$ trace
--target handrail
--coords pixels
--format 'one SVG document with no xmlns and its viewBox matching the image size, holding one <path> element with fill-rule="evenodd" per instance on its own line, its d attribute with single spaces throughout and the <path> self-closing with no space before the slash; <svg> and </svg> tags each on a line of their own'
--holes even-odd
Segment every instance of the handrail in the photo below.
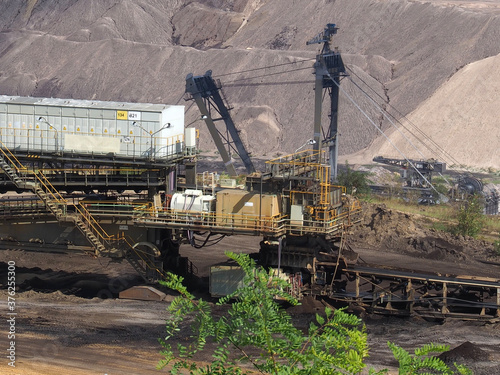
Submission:
<svg viewBox="0 0 500 375">
<path fill-rule="evenodd" d="M 80 214 L 81 220 L 85 222 L 94 235 L 97 235 L 100 239 L 105 241 L 109 243 L 114 239 L 114 236 L 110 236 L 100 225 L 93 217 L 90 212 L 83 207 L 83 205 L 81 210 L 78 206 L 75 206 L 75 209 L 78 214 Z M 50 182 L 41 171 L 34 173 L 36 178 L 43 187 L 45 187 L 45 192 L 51 195 L 55 201 L 59 204 L 64 204 L 67 206 L 67 201 L 59 192 Z"/>
<path fill-rule="evenodd" d="M 121 237 L 113 235 L 109 235 L 95 219 L 92 215 L 82 203 L 83 202 L 79 202 L 79 206 L 75 206 L 75 209 L 80 215 L 88 224 L 93 231 L 93 233 L 97 234 L 101 239 L 109 243 L 118 241 L 123 240 L 124 237 Z"/>
<path fill-rule="evenodd" d="M 59 192 L 50 182 L 41 171 L 36 171 L 38 172 L 33 171 L 33 174 L 35 177 L 44 188 L 45 186 L 45 193 L 49 194 L 55 199 L 57 203 L 65 204 L 69 203 L 67 201 Z"/>
<path fill-rule="evenodd" d="M 134 246 L 130 243 L 129 239 L 133 241 L 133 239 L 129 236 L 121 236 L 122 239 L 139 258 L 140 260 L 144 262 L 149 269 L 154 270 L 164 279 L 162 280 L 167 280 L 167 276 L 165 275 L 163 271 L 156 267 L 154 263 L 151 263 L 148 257 L 144 257 L 140 254 L 146 252 L 142 251 L 141 251 L 133 247 Z"/>
<path fill-rule="evenodd" d="M 325 152 L 323 151 L 303 150 L 303 151 L 282 156 L 269 160 L 264 163 L 268 164 L 295 165 L 304 165 L 317 166 L 321 165 L 321 158 L 325 158 Z"/>
<path fill-rule="evenodd" d="M 104 202 L 95 206 L 85 206 L 93 215 L 108 216 L 110 215 L 124 217 L 137 222 L 144 222 L 162 224 L 167 226 L 200 227 L 211 229 L 262 232 L 273 232 L 280 233 L 284 231 L 291 232 L 301 231 L 299 232 L 324 233 L 328 234 L 338 230 L 340 224 L 350 225 L 358 220 L 357 215 L 362 210 L 359 201 L 355 200 L 349 204 L 348 209 L 341 212 L 336 208 L 325 207 L 316 209 L 318 217 L 313 220 L 301 220 L 301 224 L 293 224 L 294 220 L 285 215 L 280 214 L 272 216 L 246 215 L 230 213 L 224 213 L 192 211 L 186 211 L 166 208 L 162 209 L 155 209 L 144 207 L 144 203 L 135 205 L 130 202 L 123 203 L 119 202 Z M 89 202 L 81 202 L 82 205 Z"/>
<path fill-rule="evenodd" d="M 32 126 L 23 128 L 4 126 L 0 128 L 0 142 L 2 142 L 2 147 L 8 149 L 7 145 L 1 141 L 2 137 L 12 148 L 13 145 L 27 151 L 45 151 L 58 152 L 63 151 L 64 145 L 64 134 L 84 136 L 91 136 L 116 139 L 121 139 L 125 136 L 122 134 L 115 134 L 94 132 L 69 130 L 60 130 L 54 134 L 52 130 L 48 129 L 37 129 Z M 153 137 L 156 152 L 165 148 L 173 152 L 167 152 L 162 158 L 182 153 L 184 151 L 176 152 L 177 145 L 181 144 L 184 148 L 185 138 L 183 132 L 166 137 L 156 136 Z M 129 143 L 142 149 L 143 147 L 148 145 L 152 138 L 148 133 L 147 137 L 140 135 L 129 135 L 132 139 Z M 59 144 L 62 149 L 57 149 Z M 87 154 L 87 152 L 82 153 Z"/>
<path fill-rule="evenodd" d="M 27 169 L 16 157 L 4 143 L 0 140 L 1 147 L 0 150 L 10 163 L 16 170 L 18 172 L 22 171 L 26 171 Z M 6 149 L 8 152 L 7 154 L 5 151 Z"/>
<path fill-rule="evenodd" d="M 11 165 L 18 172 L 22 171 L 33 175 L 35 183 L 32 188 L 36 192 L 38 188 L 46 194 L 45 198 L 39 195 L 43 202 L 50 208 L 49 204 L 47 203 L 52 202 L 58 205 L 64 205 L 65 209 L 68 207 L 68 202 L 52 184 L 45 175 L 42 170 L 30 170 L 21 163 L 4 143 L 0 139 L 0 151 L 5 157 Z M 103 241 L 110 245 L 113 242 L 123 241 L 124 237 L 109 235 L 95 219 L 92 215 L 80 201 L 78 206 L 74 206 L 79 219 L 84 223 L 93 235 L 97 236 L 100 241 Z M 58 213 L 51 210 L 60 221 Z M 63 214 L 67 214 L 67 210 L 64 209 Z M 127 242 L 130 248 L 133 247 Z"/>
<path fill-rule="evenodd" d="M 279 215 L 264 217 L 249 215 L 226 214 L 218 215 L 214 212 L 203 212 L 183 211 L 168 209 L 160 211 L 156 211 L 152 213 L 149 211 L 136 211 L 132 218 L 138 222 L 144 221 L 176 225 L 194 225 L 208 228 L 235 229 L 270 232 L 271 231 L 276 231 L 283 227 L 284 220 L 287 216 Z"/>
</svg>

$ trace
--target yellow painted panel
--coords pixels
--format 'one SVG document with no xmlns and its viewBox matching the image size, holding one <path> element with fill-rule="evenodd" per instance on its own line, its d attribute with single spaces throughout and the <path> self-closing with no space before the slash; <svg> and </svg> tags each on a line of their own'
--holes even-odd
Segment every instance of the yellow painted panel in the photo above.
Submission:
<svg viewBox="0 0 500 375">
<path fill-rule="evenodd" d="M 117 119 L 120 120 L 127 120 L 128 118 L 128 111 L 117 111 Z"/>
</svg>

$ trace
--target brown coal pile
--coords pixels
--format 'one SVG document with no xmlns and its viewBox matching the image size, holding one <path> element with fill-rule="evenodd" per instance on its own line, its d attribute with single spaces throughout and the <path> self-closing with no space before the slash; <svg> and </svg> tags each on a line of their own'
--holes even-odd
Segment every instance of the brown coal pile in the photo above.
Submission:
<svg viewBox="0 0 500 375">
<path fill-rule="evenodd" d="M 452 365 L 453 363 L 464 364 L 469 364 L 474 362 L 487 361 L 489 357 L 487 353 L 476 345 L 472 343 L 467 341 L 455 348 L 439 355 L 438 357 L 446 363 Z"/>
<path fill-rule="evenodd" d="M 422 217 L 388 208 L 383 204 L 373 204 L 363 203 L 363 221 L 352 228 L 350 240 L 353 245 L 360 247 L 369 247 L 409 254 L 414 256 L 437 260 L 448 260 L 452 262 L 460 262 L 472 258 L 491 260 L 493 252 L 491 244 L 483 241 L 429 228 L 430 224 Z"/>
</svg>

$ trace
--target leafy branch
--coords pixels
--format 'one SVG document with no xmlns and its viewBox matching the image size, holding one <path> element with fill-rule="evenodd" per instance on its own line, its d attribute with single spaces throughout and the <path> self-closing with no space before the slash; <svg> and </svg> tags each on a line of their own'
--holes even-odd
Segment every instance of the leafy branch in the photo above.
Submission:
<svg viewBox="0 0 500 375">
<path fill-rule="evenodd" d="M 180 293 L 168 308 L 170 315 L 166 323 L 166 337 L 159 340 L 164 349 L 162 353 L 165 358 L 157 364 L 160 369 L 168 366 L 171 374 L 188 373 L 192 375 L 212 374 L 225 375 L 267 374 L 284 375 L 331 375 L 341 374 L 350 375 L 359 374 L 365 367 L 364 361 L 368 356 L 367 335 L 366 330 L 360 319 L 340 309 L 335 311 L 326 308 L 324 315 L 316 314 L 306 333 L 295 327 L 290 316 L 276 300 L 280 300 L 296 306 L 299 302 L 287 292 L 289 286 L 288 281 L 276 276 L 273 271 L 257 267 L 255 261 L 245 254 L 225 253 L 228 257 L 236 261 L 245 273 L 243 287 L 230 295 L 219 299 L 217 305 L 229 305 L 227 313 L 218 317 L 212 310 L 213 306 L 202 299 L 198 300 L 183 286 L 181 277 L 171 274 L 162 284 Z M 442 345 L 430 344 L 418 349 L 412 355 L 393 343 L 387 343 L 400 364 L 400 375 L 426 374 L 465 375 L 473 374 L 465 366 L 455 365 L 455 370 L 451 370 L 443 361 L 429 354 L 444 351 L 449 347 Z M 196 355 L 212 347 L 212 361 L 208 365 L 196 361 Z M 386 370 L 377 371 L 369 368 L 369 375 L 387 374 Z M 191 329 L 189 336 L 184 338 L 187 323 Z M 170 344 L 173 338 L 187 343 Z"/>
</svg>

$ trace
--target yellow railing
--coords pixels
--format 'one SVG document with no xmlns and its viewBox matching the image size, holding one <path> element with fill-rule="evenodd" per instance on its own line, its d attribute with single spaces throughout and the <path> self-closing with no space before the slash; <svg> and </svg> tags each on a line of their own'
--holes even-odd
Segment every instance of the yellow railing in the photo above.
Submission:
<svg viewBox="0 0 500 375">
<path fill-rule="evenodd" d="M 133 251 L 138 258 L 144 263 L 147 268 L 155 271 L 160 275 L 163 280 L 167 280 L 167 275 L 163 272 L 165 271 L 161 270 L 151 261 L 150 254 L 146 252 L 136 248 L 132 245 L 133 240 L 131 237 L 122 235 L 121 238 L 131 251 Z"/>
<path fill-rule="evenodd" d="M 278 215 L 267 217 L 261 217 L 257 215 L 219 214 L 212 212 L 197 212 L 166 209 L 152 212 L 149 210 L 141 211 L 139 210 L 134 212 L 133 219 L 139 222 L 143 222 L 161 224 L 168 226 L 181 226 L 187 229 L 190 227 L 213 229 L 217 228 L 222 229 L 230 229 L 240 231 L 272 232 L 279 231 L 284 228 L 284 221 L 286 217 L 282 215 Z"/>
<path fill-rule="evenodd" d="M 33 188 L 37 186 L 47 195 L 48 201 L 62 207 L 63 216 L 67 214 L 68 202 L 51 183 L 42 170 L 35 171 L 27 169 L 16 157 L 4 143 L 0 139 L 0 151 L 8 164 L 18 173 L 22 172 L 25 179 L 28 175 L 33 175 L 35 184 Z M 79 206 L 75 206 L 75 212 L 78 216 L 78 217 L 99 240 L 110 245 L 124 240 L 124 236 L 114 235 L 109 235 L 95 219 L 85 206 L 81 204 Z M 129 242 L 128 245 L 132 248 Z"/>
<path fill-rule="evenodd" d="M 67 201 L 59 192 L 50 182 L 41 171 L 35 172 L 33 170 L 33 174 L 36 180 L 41 187 L 44 192 L 52 197 L 52 200 L 56 202 L 55 203 L 67 205 L 68 203 Z"/>
<path fill-rule="evenodd" d="M 30 171 L 20 162 L 4 144 L 0 141 L 2 147 L 0 151 L 11 166 L 18 173 L 22 172 L 25 175 L 32 174 L 37 184 L 53 203 L 62 206 L 63 214 L 67 210 L 68 202 L 50 182 L 45 176 L 42 171 Z M 88 210 L 83 207 L 79 208 L 75 206 L 77 212 L 92 232 L 95 235 L 102 240 L 109 242 L 112 240 L 119 240 L 119 239 L 106 233 L 106 232 L 92 216 Z"/>
<path fill-rule="evenodd" d="M 7 163 L 10 164 L 11 168 L 14 168 L 17 173 L 24 172 L 28 169 L 16 158 L 16 157 L 4 143 L 0 140 L 1 147 L 0 150 L 3 155 L 5 158 Z"/>
<path fill-rule="evenodd" d="M 80 205 L 81 207 L 75 206 L 76 213 L 79 214 L 79 218 L 87 225 L 89 230 L 101 240 L 110 243 L 121 239 L 116 237 L 118 236 L 109 235 L 100 225 L 91 214 L 84 206 Z M 50 195 L 52 201 L 60 205 L 63 205 L 63 209 L 67 209 L 68 202 L 50 182 L 41 171 L 37 171 L 34 175 L 38 183 L 43 189 L 46 194 Z"/>
<path fill-rule="evenodd" d="M 146 171 L 153 171 L 157 172 L 160 169 L 150 169 L 142 168 L 144 169 L 130 168 L 92 167 L 86 168 L 45 168 L 37 169 L 37 171 L 42 171 L 45 175 L 56 174 L 85 174 L 89 175 L 102 174 L 118 174 L 122 173 L 134 175 L 139 175 Z"/>
<path fill-rule="evenodd" d="M 315 166 L 319 166 L 323 163 L 326 156 L 326 153 L 323 151 L 303 150 L 303 151 L 278 157 L 270 160 L 266 161 L 266 164 L 275 165 L 298 165 Z"/>
<path fill-rule="evenodd" d="M 82 220 L 86 223 L 89 228 L 100 240 L 105 242 L 110 245 L 116 242 L 123 240 L 123 237 L 116 235 L 109 235 L 101 226 L 95 219 L 91 213 L 87 209 L 83 204 L 79 204 L 79 206 L 75 206 L 76 211 L 80 216 Z"/>
<path fill-rule="evenodd" d="M 131 221 L 148 225 L 162 225 L 166 227 L 188 229 L 193 228 L 211 230 L 221 230 L 245 233 L 252 233 L 283 234 L 288 233 L 297 234 L 331 234 L 336 232 L 344 225 L 348 226 L 359 220 L 359 215 L 361 208 L 359 201 L 355 200 L 347 206 L 335 208 L 315 208 L 315 215 L 307 220 L 302 220 L 298 223 L 285 215 L 266 216 L 234 214 L 224 214 L 212 212 L 186 211 L 156 207 L 150 202 L 137 204 L 130 202 L 82 202 L 93 215 L 106 216 L 119 216 Z"/>
</svg>

